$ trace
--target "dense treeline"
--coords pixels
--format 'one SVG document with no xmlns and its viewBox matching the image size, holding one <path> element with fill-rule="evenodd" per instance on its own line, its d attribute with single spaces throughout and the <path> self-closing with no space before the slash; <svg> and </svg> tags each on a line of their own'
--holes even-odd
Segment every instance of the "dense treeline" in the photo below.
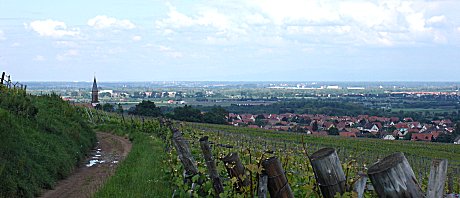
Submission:
<svg viewBox="0 0 460 198">
<path fill-rule="evenodd" d="M 224 107 L 228 112 L 241 114 L 248 113 L 256 115 L 268 113 L 277 114 L 287 113 L 306 114 L 322 114 L 334 116 L 348 116 L 367 115 L 404 118 L 405 117 L 410 117 L 418 121 L 426 123 L 430 122 L 431 120 L 442 119 L 450 119 L 454 121 L 460 120 L 460 114 L 456 111 L 452 111 L 451 113 L 445 112 L 409 111 L 392 111 L 389 109 L 368 107 L 362 102 L 343 99 L 324 100 L 320 99 L 302 99 L 300 100 L 294 100 L 282 101 L 268 105 L 233 105 L 226 107 Z M 399 105 L 402 107 L 406 104 L 410 104 L 409 107 L 429 107 L 430 102 L 405 102 Z M 214 107 L 197 106 L 195 107 L 203 111 L 208 111 Z"/>
<path fill-rule="evenodd" d="M 95 134 L 82 117 L 78 108 L 70 105 L 56 95 L 37 96 L 27 95 L 24 91 L 0 87 L 0 197 L 31 197 L 38 196 L 42 189 L 49 189 L 53 187 L 57 180 L 64 178 L 70 174 L 74 168 L 96 142 Z"/>
<path fill-rule="evenodd" d="M 354 116 L 364 114 L 382 114 L 379 110 L 368 108 L 363 105 L 355 103 L 350 102 L 328 101 L 324 100 L 308 99 L 300 100 L 283 101 L 275 103 L 268 105 L 232 105 L 224 108 L 229 112 L 241 114 L 241 113 L 262 114 L 268 113 L 277 114 L 287 113 L 306 114 L 317 114 L 338 115 L 336 116 L 347 115 Z M 196 108 L 206 111 L 214 107 L 205 107 L 201 106 Z"/>
<path fill-rule="evenodd" d="M 168 112 L 162 112 L 160 108 L 155 106 L 154 102 L 144 100 L 129 111 L 129 114 L 144 116 L 157 117 L 165 117 L 177 120 L 192 122 L 200 122 L 216 124 L 226 124 L 227 122 L 226 117 L 228 113 L 224 108 L 220 107 L 214 107 L 203 113 L 200 110 L 187 105 L 181 107 L 177 107 L 172 110 Z"/>
</svg>

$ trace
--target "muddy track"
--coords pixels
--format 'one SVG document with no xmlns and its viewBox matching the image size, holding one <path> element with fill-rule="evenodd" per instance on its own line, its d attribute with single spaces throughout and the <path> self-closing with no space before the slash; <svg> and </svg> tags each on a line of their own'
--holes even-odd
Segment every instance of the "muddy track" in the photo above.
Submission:
<svg viewBox="0 0 460 198">
<path fill-rule="evenodd" d="M 66 197 L 78 198 L 83 197 L 91 197 L 105 182 L 114 172 L 118 164 L 127 156 L 131 149 L 131 143 L 125 138 L 111 134 L 98 132 L 97 134 L 98 142 L 97 147 L 93 149 L 89 158 L 75 170 L 73 174 L 66 179 L 59 181 L 53 190 L 48 190 L 41 196 L 45 198 Z"/>
</svg>

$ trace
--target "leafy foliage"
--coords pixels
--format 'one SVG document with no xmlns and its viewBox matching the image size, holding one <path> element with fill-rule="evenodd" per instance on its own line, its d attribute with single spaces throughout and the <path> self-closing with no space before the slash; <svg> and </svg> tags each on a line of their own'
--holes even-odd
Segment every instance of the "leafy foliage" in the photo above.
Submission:
<svg viewBox="0 0 460 198">
<path fill-rule="evenodd" d="M 211 108 L 208 112 L 202 113 L 200 110 L 187 105 L 183 106 L 185 107 L 176 107 L 173 111 L 172 113 L 165 115 L 168 117 L 177 120 L 192 122 L 202 122 L 216 124 L 226 124 L 227 122 L 226 117 L 228 113 L 224 108 L 220 107 L 215 107 Z"/>
<path fill-rule="evenodd" d="M 156 107 L 155 103 L 150 101 L 143 100 L 142 102 L 136 105 L 134 109 L 130 112 L 130 114 L 137 115 L 146 116 L 157 117 L 162 115 L 160 108 Z"/>
<path fill-rule="evenodd" d="M 220 107 L 215 107 L 210 110 L 210 111 L 205 113 L 203 117 L 203 121 L 206 123 L 217 124 L 226 124 L 226 117 L 228 114 L 228 113 L 224 108 Z"/>
<path fill-rule="evenodd" d="M 201 122 L 203 119 L 203 115 L 202 115 L 200 110 L 193 108 L 190 106 L 186 105 L 183 107 L 176 107 L 173 111 L 173 113 L 167 116 L 173 119 L 185 121 L 194 122 Z"/>
</svg>

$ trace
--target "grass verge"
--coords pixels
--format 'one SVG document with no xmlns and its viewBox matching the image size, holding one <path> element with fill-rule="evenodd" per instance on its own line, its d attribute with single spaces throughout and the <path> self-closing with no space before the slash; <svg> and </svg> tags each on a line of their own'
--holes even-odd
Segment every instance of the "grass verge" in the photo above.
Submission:
<svg viewBox="0 0 460 198">
<path fill-rule="evenodd" d="M 137 132 L 132 132 L 129 138 L 133 140 L 133 147 L 127 158 L 120 164 L 115 173 L 99 191 L 95 195 L 96 198 L 110 197 L 170 197 L 172 193 L 169 181 L 169 176 L 166 172 L 164 162 L 167 156 L 163 149 L 164 149 L 164 144 L 158 137 L 148 134 Z"/>
<path fill-rule="evenodd" d="M 80 109 L 71 105 L 64 101 L 57 95 L 35 96 L 29 95 L 21 90 L 10 89 L 0 86 L 0 197 L 34 197 L 39 196 L 43 189 L 51 189 L 57 181 L 70 175 L 96 141 L 96 135 L 81 115 Z"/>
</svg>

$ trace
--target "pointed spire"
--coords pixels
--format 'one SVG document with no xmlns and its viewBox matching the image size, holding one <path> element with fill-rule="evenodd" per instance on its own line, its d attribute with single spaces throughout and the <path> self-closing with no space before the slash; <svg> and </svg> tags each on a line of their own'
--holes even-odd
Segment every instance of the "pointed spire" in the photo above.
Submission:
<svg viewBox="0 0 460 198">
<path fill-rule="evenodd" d="M 94 80 L 93 84 L 92 91 L 96 91 L 97 93 L 98 89 L 96 81 L 96 77 L 94 75 Z"/>
</svg>

